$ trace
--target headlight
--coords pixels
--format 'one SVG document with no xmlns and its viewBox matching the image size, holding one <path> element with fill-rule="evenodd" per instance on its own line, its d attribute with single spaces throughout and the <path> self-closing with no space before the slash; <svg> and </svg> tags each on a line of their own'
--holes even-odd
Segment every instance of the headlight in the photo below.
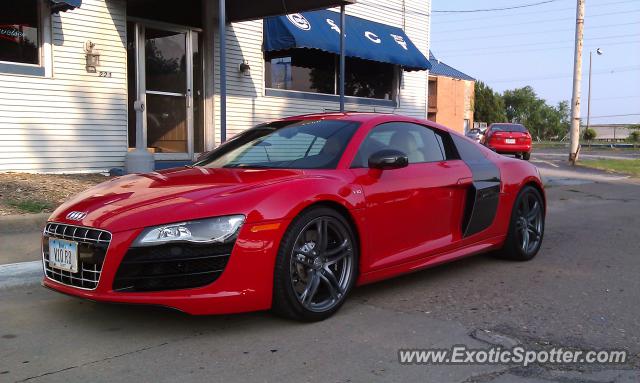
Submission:
<svg viewBox="0 0 640 383">
<path fill-rule="evenodd" d="M 245 219 L 244 215 L 234 215 L 232 216 L 219 217 L 179 223 L 169 224 L 147 228 L 143 230 L 133 243 L 131 247 L 138 247 L 158 245 L 173 242 L 185 242 L 206 244 L 211 243 L 221 243 L 232 237 L 238 233 Z"/>
</svg>

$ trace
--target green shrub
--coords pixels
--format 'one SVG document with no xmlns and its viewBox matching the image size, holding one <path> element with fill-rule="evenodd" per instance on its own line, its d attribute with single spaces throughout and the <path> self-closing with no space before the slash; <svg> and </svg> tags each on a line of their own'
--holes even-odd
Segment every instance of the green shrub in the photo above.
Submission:
<svg viewBox="0 0 640 383">
<path fill-rule="evenodd" d="M 585 130 L 583 134 L 583 138 L 588 141 L 590 141 L 596 138 L 597 134 L 595 130 L 591 128 L 589 128 Z"/>
<path fill-rule="evenodd" d="M 629 134 L 629 141 L 636 143 L 640 142 L 640 132 L 639 130 L 635 130 Z"/>
</svg>

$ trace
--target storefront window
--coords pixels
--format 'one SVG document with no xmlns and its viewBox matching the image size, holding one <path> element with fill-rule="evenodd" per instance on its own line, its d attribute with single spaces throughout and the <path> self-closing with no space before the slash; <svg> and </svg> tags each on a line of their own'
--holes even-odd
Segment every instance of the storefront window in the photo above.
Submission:
<svg viewBox="0 0 640 383">
<path fill-rule="evenodd" d="M 267 58 L 266 65 L 267 72 L 266 75 L 267 87 L 277 89 L 331 94 L 335 94 L 335 55 L 320 52 L 309 54 L 309 52 L 294 51 L 284 55 L 272 56 Z"/>
<path fill-rule="evenodd" d="M 390 100 L 394 97 L 392 95 L 395 73 L 395 66 L 390 64 L 354 59 L 347 59 L 345 63 L 345 95 L 350 96 Z"/>
<path fill-rule="evenodd" d="M 24 64 L 29 64 L 40 65 L 40 36 L 38 0 L 22 0 L 20 1 L 4 1 L 0 2 L 0 61 Z"/>
<path fill-rule="evenodd" d="M 338 95 L 338 85 L 339 67 L 338 56 L 318 51 L 304 50 L 294 50 L 284 54 L 280 53 L 276 54 L 267 53 L 265 56 L 266 64 L 265 80 L 267 88 L 326 94 Z M 394 65 L 363 60 L 355 58 L 346 58 L 345 67 L 345 95 L 349 96 L 388 100 L 392 100 L 395 81 L 396 68 Z"/>
</svg>

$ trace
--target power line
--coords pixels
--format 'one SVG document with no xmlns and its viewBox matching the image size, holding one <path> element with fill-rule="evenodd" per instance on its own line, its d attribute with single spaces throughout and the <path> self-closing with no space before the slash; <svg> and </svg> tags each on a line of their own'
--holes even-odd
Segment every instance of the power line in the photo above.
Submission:
<svg viewBox="0 0 640 383">
<path fill-rule="evenodd" d="M 536 52 L 547 51 L 560 50 L 572 48 L 572 46 L 560 46 L 558 47 L 547 47 L 538 49 L 516 50 L 512 50 L 489 52 L 485 52 L 473 53 L 473 56 L 496 55 L 506 54 L 523 53 Z M 615 42 L 611 43 L 607 43 L 607 46 L 612 46 L 629 44 L 640 43 L 640 40 L 633 40 L 631 41 Z M 447 55 L 447 58 L 454 57 L 459 57 L 470 56 L 466 53 L 462 54 Z M 587 49 L 591 49 L 599 47 L 594 45 L 595 46 L 584 47 Z"/>
<path fill-rule="evenodd" d="M 640 98 L 640 95 L 628 95 L 626 96 L 607 97 L 601 97 L 593 98 L 594 101 L 599 100 L 614 100 L 627 99 L 631 99 Z"/>
<path fill-rule="evenodd" d="M 508 37 L 517 36 L 526 36 L 542 34 L 553 32 L 561 32 L 574 31 L 574 28 L 564 28 L 562 29 L 554 29 L 540 30 L 533 32 L 509 33 Z M 453 39 L 438 39 L 438 43 L 439 42 L 465 41 L 470 40 L 483 39 L 497 37 L 505 37 L 504 32 L 503 34 L 491 35 L 475 35 L 471 37 L 465 37 Z M 633 22 L 629 23 L 621 23 L 604 25 L 591 27 L 590 29 L 596 29 L 616 27 L 631 25 L 638 25 L 638 22 Z"/>
<path fill-rule="evenodd" d="M 572 77 L 572 74 L 555 74 L 547 76 L 538 77 L 520 78 L 497 80 L 494 81 L 488 80 L 484 82 L 491 83 L 505 83 L 525 81 L 537 81 L 550 80 L 555 79 L 568 78 Z M 614 74 L 627 72 L 640 71 L 640 65 L 635 66 L 631 66 L 614 68 L 593 72 L 594 75 Z"/>
<path fill-rule="evenodd" d="M 535 3 L 524 4 L 516 6 L 499 8 L 478 9 L 468 10 L 432 10 L 432 13 L 474 13 L 483 12 L 504 11 L 532 7 L 556 2 L 558 0 L 548 0 Z"/>
<path fill-rule="evenodd" d="M 636 116 L 640 116 L 640 113 L 630 113 L 626 114 L 622 114 L 606 115 L 594 116 L 590 116 L 591 119 L 598 118 L 602 118 L 621 117 Z M 582 119 L 585 119 L 587 117 L 582 117 Z"/>
<path fill-rule="evenodd" d="M 406 15 L 415 15 L 427 17 L 431 18 L 431 13 L 419 11 L 414 9 L 393 7 L 383 5 L 366 0 L 359 0 L 357 4 L 361 5 L 365 5 L 369 7 L 385 11 L 391 11 L 404 13 Z M 441 24 L 445 24 L 453 22 L 457 23 L 476 20 L 484 20 L 505 17 L 503 16 L 498 16 L 494 17 L 488 17 L 464 19 L 460 19 L 453 21 L 438 23 Z M 509 16 L 515 16 L 531 14 L 535 14 L 553 12 L 564 10 L 571 10 L 575 8 L 565 8 L 561 9 L 553 9 L 545 11 L 529 12 L 517 13 Z M 594 5 L 592 7 L 596 7 L 624 3 L 637 2 L 634 0 L 620 1 Z M 627 13 L 629 12 L 613 12 L 615 13 L 602 14 L 602 16 L 609 15 Z M 540 20 L 536 23 L 543 23 L 549 20 Z M 527 24 L 525 23 L 520 23 L 513 25 Z M 562 0 L 552 0 L 555 1 L 564 1 Z M 555 19 L 558 20 L 566 20 L 564 19 Z M 449 15 L 455 15 L 454 13 Z"/>
<path fill-rule="evenodd" d="M 572 40 L 554 40 L 552 41 L 547 41 L 543 42 L 518 44 L 504 45 L 500 45 L 484 46 L 477 48 L 467 49 L 463 48 L 457 49 L 452 49 L 439 51 L 440 54 L 443 54 L 448 56 L 447 53 L 465 52 L 469 53 L 478 52 L 485 52 L 492 49 L 513 48 L 532 46 L 537 46 L 553 44 L 561 44 L 570 43 Z M 585 39 L 586 42 L 597 40 L 602 40 L 617 39 L 625 37 L 635 37 L 640 36 L 640 34 L 628 34 L 626 35 L 622 35 L 602 36 L 593 38 Z"/>
<path fill-rule="evenodd" d="M 434 23 L 435 25 L 457 23 L 455 24 L 459 24 L 464 22 L 479 21 L 483 21 L 495 19 L 502 19 L 505 17 L 503 16 L 496 16 L 467 18 L 463 19 L 449 20 L 442 22 L 439 21 Z M 512 17 L 527 15 L 540 14 L 542 13 L 547 14 L 551 12 L 568 11 L 575 11 L 575 7 L 570 7 L 566 8 L 551 9 L 542 11 L 526 12 L 516 13 L 508 16 Z M 600 16 L 615 15 L 627 13 L 629 12 L 625 11 L 615 11 L 617 12 L 612 12 L 600 14 L 589 15 L 590 18 L 596 16 Z M 607 3 L 591 6 L 594 8 L 598 6 L 612 5 L 617 3 Z M 570 18 L 556 19 L 559 20 L 565 20 L 569 19 L 573 20 L 575 18 L 569 17 Z M 637 4 L 637 1 L 631 1 L 629 2 Z M 536 20 L 539 22 L 543 22 L 546 20 Z M 518 24 L 510 24 L 513 25 L 520 25 Z M 500 25 L 506 25 L 505 23 Z"/>
</svg>

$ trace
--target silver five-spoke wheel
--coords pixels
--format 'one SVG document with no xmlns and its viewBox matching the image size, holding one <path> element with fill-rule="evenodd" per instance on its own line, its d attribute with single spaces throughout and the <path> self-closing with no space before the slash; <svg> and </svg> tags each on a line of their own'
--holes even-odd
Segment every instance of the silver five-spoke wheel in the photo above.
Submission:
<svg viewBox="0 0 640 383">
<path fill-rule="evenodd" d="M 354 255 L 353 245 L 349 234 L 344 224 L 333 216 L 321 216 L 310 221 L 299 233 L 295 240 L 290 259 L 290 278 L 293 289 L 298 300 L 303 307 L 312 312 L 324 312 L 330 310 L 340 303 L 351 283 Z"/>
</svg>

